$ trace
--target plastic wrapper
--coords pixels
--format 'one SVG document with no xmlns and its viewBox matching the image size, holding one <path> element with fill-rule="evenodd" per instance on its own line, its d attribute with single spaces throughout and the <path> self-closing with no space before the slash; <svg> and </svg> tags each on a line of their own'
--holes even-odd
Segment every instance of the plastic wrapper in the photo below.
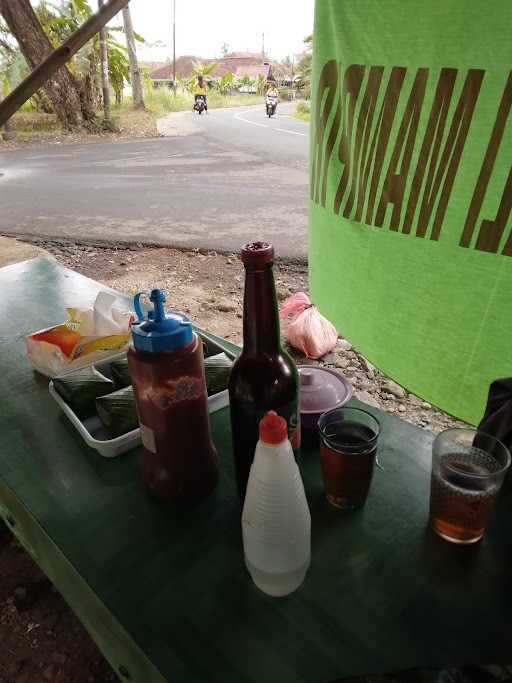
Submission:
<svg viewBox="0 0 512 683">
<path fill-rule="evenodd" d="M 26 346 L 29 359 L 36 370 L 49 377 L 55 377 L 108 358 L 115 354 L 126 350 L 130 340 L 130 324 L 134 315 L 121 305 L 112 294 L 100 291 L 92 309 L 67 308 L 68 319 L 62 324 L 36 332 L 26 337 Z"/>
<path fill-rule="evenodd" d="M 293 295 L 284 301 L 280 313 L 281 319 L 291 318 L 287 332 L 287 340 L 292 347 L 301 352 L 308 358 L 317 359 L 323 356 L 335 347 L 338 337 L 338 333 L 334 325 L 321 314 L 311 302 L 308 296 L 301 292 Z"/>
<path fill-rule="evenodd" d="M 228 388 L 229 379 L 232 367 L 232 361 L 225 353 L 221 353 L 206 358 L 204 361 L 205 372 L 208 395 L 212 395 L 220 392 Z"/>
<path fill-rule="evenodd" d="M 128 359 L 125 357 L 113 361 L 110 365 L 110 370 L 116 389 L 122 389 L 132 384 L 128 363 Z"/>
<path fill-rule="evenodd" d="M 98 415 L 103 425 L 112 438 L 121 436 L 139 427 L 135 398 L 132 385 L 114 392 L 100 397 L 96 399 L 96 407 Z"/>
<path fill-rule="evenodd" d="M 114 383 L 93 367 L 89 366 L 68 374 L 55 378 L 53 384 L 55 389 L 58 393 L 81 419 L 87 418 L 94 414 L 95 410 L 95 400 L 99 397 L 114 391 Z"/>
</svg>

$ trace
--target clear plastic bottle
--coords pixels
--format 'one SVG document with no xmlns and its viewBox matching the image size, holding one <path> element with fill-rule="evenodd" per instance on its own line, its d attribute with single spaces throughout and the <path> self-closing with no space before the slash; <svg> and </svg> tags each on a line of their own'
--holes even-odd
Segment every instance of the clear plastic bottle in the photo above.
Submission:
<svg viewBox="0 0 512 683">
<path fill-rule="evenodd" d="M 287 595 L 295 590 L 302 584 L 310 563 L 311 518 L 301 477 L 288 436 L 288 427 L 285 419 L 270 410 L 261 421 L 259 427 L 260 435 L 249 477 L 242 516 L 243 541 L 246 566 L 255 584 L 268 595 L 279 597 Z"/>
</svg>

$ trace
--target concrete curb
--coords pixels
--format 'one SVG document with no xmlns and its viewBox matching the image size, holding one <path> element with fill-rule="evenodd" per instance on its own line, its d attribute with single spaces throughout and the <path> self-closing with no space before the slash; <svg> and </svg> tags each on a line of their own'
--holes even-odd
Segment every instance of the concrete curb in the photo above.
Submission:
<svg viewBox="0 0 512 683">
<path fill-rule="evenodd" d="M 224 255 L 238 255 L 233 249 L 193 247 L 173 243 L 165 244 L 148 241 L 124 241 L 84 239 L 78 239 L 56 238 L 49 235 L 38 234 L 36 235 L 24 234 L 22 237 L 24 243 L 34 246 L 44 252 L 45 244 L 66 247 L 72 246 L 85 247 L 92 247 L 96 249 L 109 249 L 119 251 L 135 251 L 145 249 L 175 249 L 184 253 L 208 254 L 213 252 Z M 292 267 L 298 267 L 302 269 L 308 265 L 307 257 L 277 257 L 276 262 Z"/>
</svg>

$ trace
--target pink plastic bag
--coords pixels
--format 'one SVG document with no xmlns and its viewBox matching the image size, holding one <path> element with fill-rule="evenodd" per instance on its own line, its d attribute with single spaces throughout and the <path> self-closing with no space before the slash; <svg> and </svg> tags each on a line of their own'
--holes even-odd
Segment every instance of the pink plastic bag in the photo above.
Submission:
<svg viewBox="0 0 512 683">
<path fill-rule="evenodd" d="M 284 301 L 280 313 L 281 319 L 292 318 L 287 330 L 287 339 L 291 346 L 300 351 L 308 358 L 318 359 L 333 349 L 337 345 L 338 333 L 333 324 L 322 315 L 318 311 L 305 293 L 300 292 L 293 295 Z"/>
</svg>

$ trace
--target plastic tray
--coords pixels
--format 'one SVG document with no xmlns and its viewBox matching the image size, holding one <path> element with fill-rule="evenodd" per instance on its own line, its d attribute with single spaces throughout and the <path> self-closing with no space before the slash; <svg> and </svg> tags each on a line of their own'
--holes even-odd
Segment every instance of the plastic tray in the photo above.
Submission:
<svg viewBox="0 0 512 683">
<path fill-rule="evenodd" d="M 49 393 L 57 403 L 88 446 L 96 450 L 102 456 L 108 458 L 116 457 L 140 445 L 141 441 L 140 429 L 138 428 L 121 436 L 111 439 L 104 429 L 98 416 L 93 416 L 84 420 L 80 419 L 56 391 L 52 381 L 49 383 Z M 228 391 L 226 390 L 208 397 L 209 414 L 213 413 L 229 405 Z M 205 356 L 210 356 L 223 352 L 233 359 L 234 354 L 217 344 L 208 337 L 202 337 L 205 347 Z M 103 361 L 93 365 L 106 376 L 110 378 L 110 362 L 115 359 L 111 357 L 108 362 Z"/>
<path fill-rule="evenodd" d="M 140 445 L 141 437 L 139 428 L 113 439 L 109 439 L 98 417 L 96 416 L 81 420 L 55 390 L 52 381 L 49 386 L 49 392 L 81 436 L 88 446 L 98 451 L 103 457 L 110 458 L 116 457 L 127 451 Z M 213 413 L 229 405 L 228 391 L 226 390 L 208 398 L 209 413 Z"/>
</svg>

